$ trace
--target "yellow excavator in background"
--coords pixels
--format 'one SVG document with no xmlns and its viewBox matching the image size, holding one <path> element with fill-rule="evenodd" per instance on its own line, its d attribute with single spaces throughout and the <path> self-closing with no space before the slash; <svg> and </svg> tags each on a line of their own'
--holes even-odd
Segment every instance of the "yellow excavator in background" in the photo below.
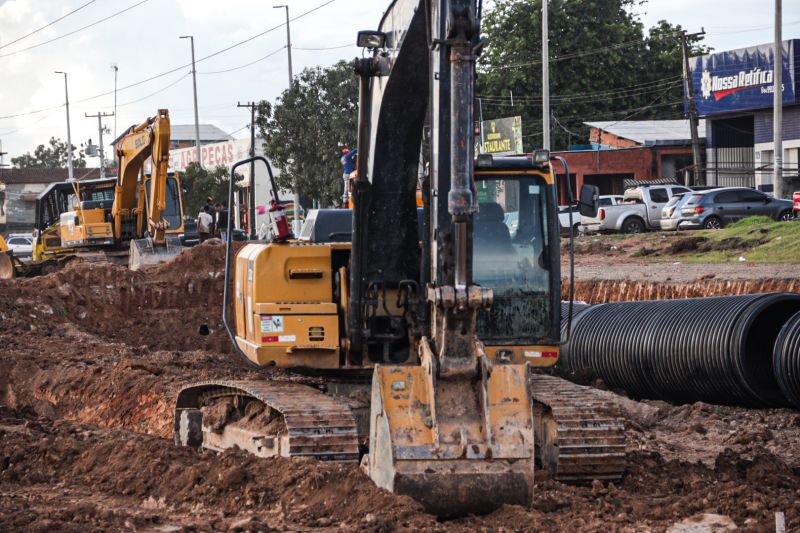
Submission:
<svg viewBox="0 0 800 533">
<path fill-rule="evenodd" d="M 333 461 L 358 461 L 376 485 L 411 496 L 441 518 L 489 512 L 504 504 L 531 504 L 536 460 L 558 480 L 574 482 L 621 478 L 625 458 L 624 425 L 614 406 L 561 379 L 531 372 L 531 367 L 550 367 L 557 361 L 561 342 L 561 273 L 556 181 L 549 151 L 540 150 L 529 156 L 501 157 L 474 154 L 473 125 L 475 62 L 481 47 L 477 0 L 394 0 L 383 17 L 379 31 L 359 32 L 358 45 L 372 52 L 354 62 L 360 81 L 357 173 L 352 188 L 352 242 L 297 242 L 287 235 L 273 180 L 275 238 L 270 244 L 249 243 L 234 256 L 228 237 L 222 318 L 238 354 L 253 368 L 280 367 L 313 378 L 288 380 L 208 381 L 186 386 L 177 394 L 174 435 L 178 444 L 220 450 L 236 446 L 259 456 L 304 456 Z M 582 214 L 597 212 L 597 187 L 583 186 L 580 205 Z M 416 193 L 421 154 L 430 154 L 422 187 L 422 217 L 418 216 Z M 235 169 L 242 164 L 266 161 L 258 156 L 235 164 L 231 171 L 231 199 Z M 430 150 L 422 150 L 423 130 L 430 127 Z M 327 235 L 323 228 L 302 233 Z M 507 214 L 515 219 L 513 228 L 505 222 Z"/>
<path fill-rule="evenodd" d="M 133 270 L 165 261 L 180 253 L 182 247 L 178 235 L 183 229 L 183 215 L 179 177 L 168 175 L 170 139 L 169 112 L 161 108 L 156 115 L 129 129 L 114 141 L 118 164 L 118 173 L 112 199 L 81 200 L 81 182 L 74 182 L 73 209 L 60 214 L 59 228 L 61 247 L 85 250 L 112 249 L 127 254 L 129 267 Z M 146 176 L 144 170 L 150 160 L 151 174 Z"/>
</svg>

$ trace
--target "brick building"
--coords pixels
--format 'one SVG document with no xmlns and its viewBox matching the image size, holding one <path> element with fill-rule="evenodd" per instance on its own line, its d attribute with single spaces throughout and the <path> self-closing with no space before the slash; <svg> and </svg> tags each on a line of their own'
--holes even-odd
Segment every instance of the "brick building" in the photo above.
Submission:
<svg viewBox="0 0 800 533">
<path fill-rule="evenodd" d="M 568 151 L 553 153 L 564 158 L 568 161 L 573 191 L 577 191 L 584 183 L 598 186 L 602 194 L 621 194 L 631 181 L 664 181 L 685 183 L 685 169 L 692 165 L 691 137 L 688 120 L 666 120 L 658 121 L 586 122 L 590 129 L 590 145 L 576 146 Z M 562 184 L 560 203 L 566 203 L 567 195 Z M 702 143 L 705 124 L 701 122 L 699 129 Z"/>
</svg>

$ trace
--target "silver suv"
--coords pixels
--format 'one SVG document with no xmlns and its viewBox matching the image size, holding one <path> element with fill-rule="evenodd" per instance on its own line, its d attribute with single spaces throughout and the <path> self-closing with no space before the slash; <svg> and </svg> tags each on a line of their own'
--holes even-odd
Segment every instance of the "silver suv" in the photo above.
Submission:
<svg viewBox="0 0 800 533">
<path fill-rule="evenodd" d="M 787 220 L 792 218 L 792 202 L 788 200 L 776 199 L 756 190 L 747 188 L 722 188 L 693 193 L 681 209 L 680 229 L 719 229 L 731 222 L 751 216 L 767 216 L 777 220 Z"/>
</svg>

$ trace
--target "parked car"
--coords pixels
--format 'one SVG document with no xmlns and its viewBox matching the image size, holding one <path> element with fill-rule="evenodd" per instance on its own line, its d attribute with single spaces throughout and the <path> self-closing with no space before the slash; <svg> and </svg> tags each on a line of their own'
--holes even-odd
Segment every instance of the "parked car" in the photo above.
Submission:
<svg viewBox="0 0 800 533">
<path fill-rule="evenodd" d="M 6 241 L 9 251 L 13 252 L 14 256 L 19 257 L 31 257 L 33 250 L 33 237 L 28 234 L 23 234 L 13 233 L 8 235 Z"/>
<path fill-rule="evenodd" d="M 795 219 L 800 218 L 800 191 L 795 191 L 793 194 L 793 215 Z"/>
<path fill-rule="evenodd" d="M 599 226 L 600 222 L 599 216 L 592 217 L 580 216 L 580 227 L 585 232 L 594 230 L 597 231 L 597 227 Z M 599 208 L 621 204 L 624 197 L 623 195 L 601 195 L 599 198 L 598 204 Z M 588 226 L 594 226 L 591 228 Z"/>
<path fill-rule="evenodd" d="M 691 193 L 680 193 L 672 197 L 662 210 L 660 224 L 661 230 L 666 231 L 675 231 L 679 229 L 679 222 L 682 216 L 681 209 L 686 202 L 691 197 Z"/>
<path fill-rule="evenodd" d="M 570 212 L 572 212 L 572 225 L 575 229 L 575 233 L 577 233 L 578 226 L 580 225 L 581 217 L 577 206 L 558 206 L 558 217 L 560 228 L 560 235 L 569 235 L 570 219 Z"/>
<path fill-rule="evenodd" d="M 692 194 L 681 210 L 680 229 L 719 229 L 731 222 L 751 216 L 768 216 L 776 220 L 788 220 L 792 218 L 793 201 L 773 198 L 757 190 L 746 188 L 719 188 Z"/>
<path fill-rule="evenodd" d="M 587 218 L 581 222 L 585 227 L 587 231 L 632 233 L 640 233 L 650 229 L 660 229 L 661 211 L 671 197 L 677 194 L 691 192 L 689 188 L 676 184 L 674 185 L 644 185 L 631 188 L 625 191 L 621 204 L 607 206 L 599 208 L 596 220 Z"/>
</svg>

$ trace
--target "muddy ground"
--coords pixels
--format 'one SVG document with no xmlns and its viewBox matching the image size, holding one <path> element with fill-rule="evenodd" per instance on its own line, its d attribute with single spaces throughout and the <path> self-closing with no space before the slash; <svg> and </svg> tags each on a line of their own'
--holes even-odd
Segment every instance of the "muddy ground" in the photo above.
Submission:
<svg viewBox="0 0 800 533">
<path fill-rule="evenodd" d="M 637 402 L 599 388 L 596 393 L 620 405 L 627 421 L 629 438 L 628 471 L 621 483 L 571 487 L 539 475 L 531 507 L 506 506 L 489 515 L 444 522 L 424 513 L 413 500 L 379 491 L 354 465 L 324 464 L 302 459 L 256 459 L 239 452 L 213 453 L 175 447 L 171 441 L 172 403 L 182 383 L 218 377 L 292 379 L 282 372 L 260 373 L 249 370 L 231 351 L 221 323 L 222 247 L 208 242 L 185 253 L 174 262 L 146 275 L 99 263 L 72 262 L 65 270 L 41 278 L 0 282 L 0 531 L 162 531 L 261 530 L 472 531 L 663 531 L 679 521 L 704 512 L 725 515 L 744 531 L 774 531 L 775 512 L 786 512 L 787 531 L 800 530 L 800 413 L 790 410 L 751 410 L 702 404 L 674 406 L 659 402 Z M 678 283 L 578 278 L 577 299 L 592 302 L 620 299 L 672 297 L 798 289 L 796 277 L 775 268 L 761 276 L 694 278 Z"/>
</svg>

